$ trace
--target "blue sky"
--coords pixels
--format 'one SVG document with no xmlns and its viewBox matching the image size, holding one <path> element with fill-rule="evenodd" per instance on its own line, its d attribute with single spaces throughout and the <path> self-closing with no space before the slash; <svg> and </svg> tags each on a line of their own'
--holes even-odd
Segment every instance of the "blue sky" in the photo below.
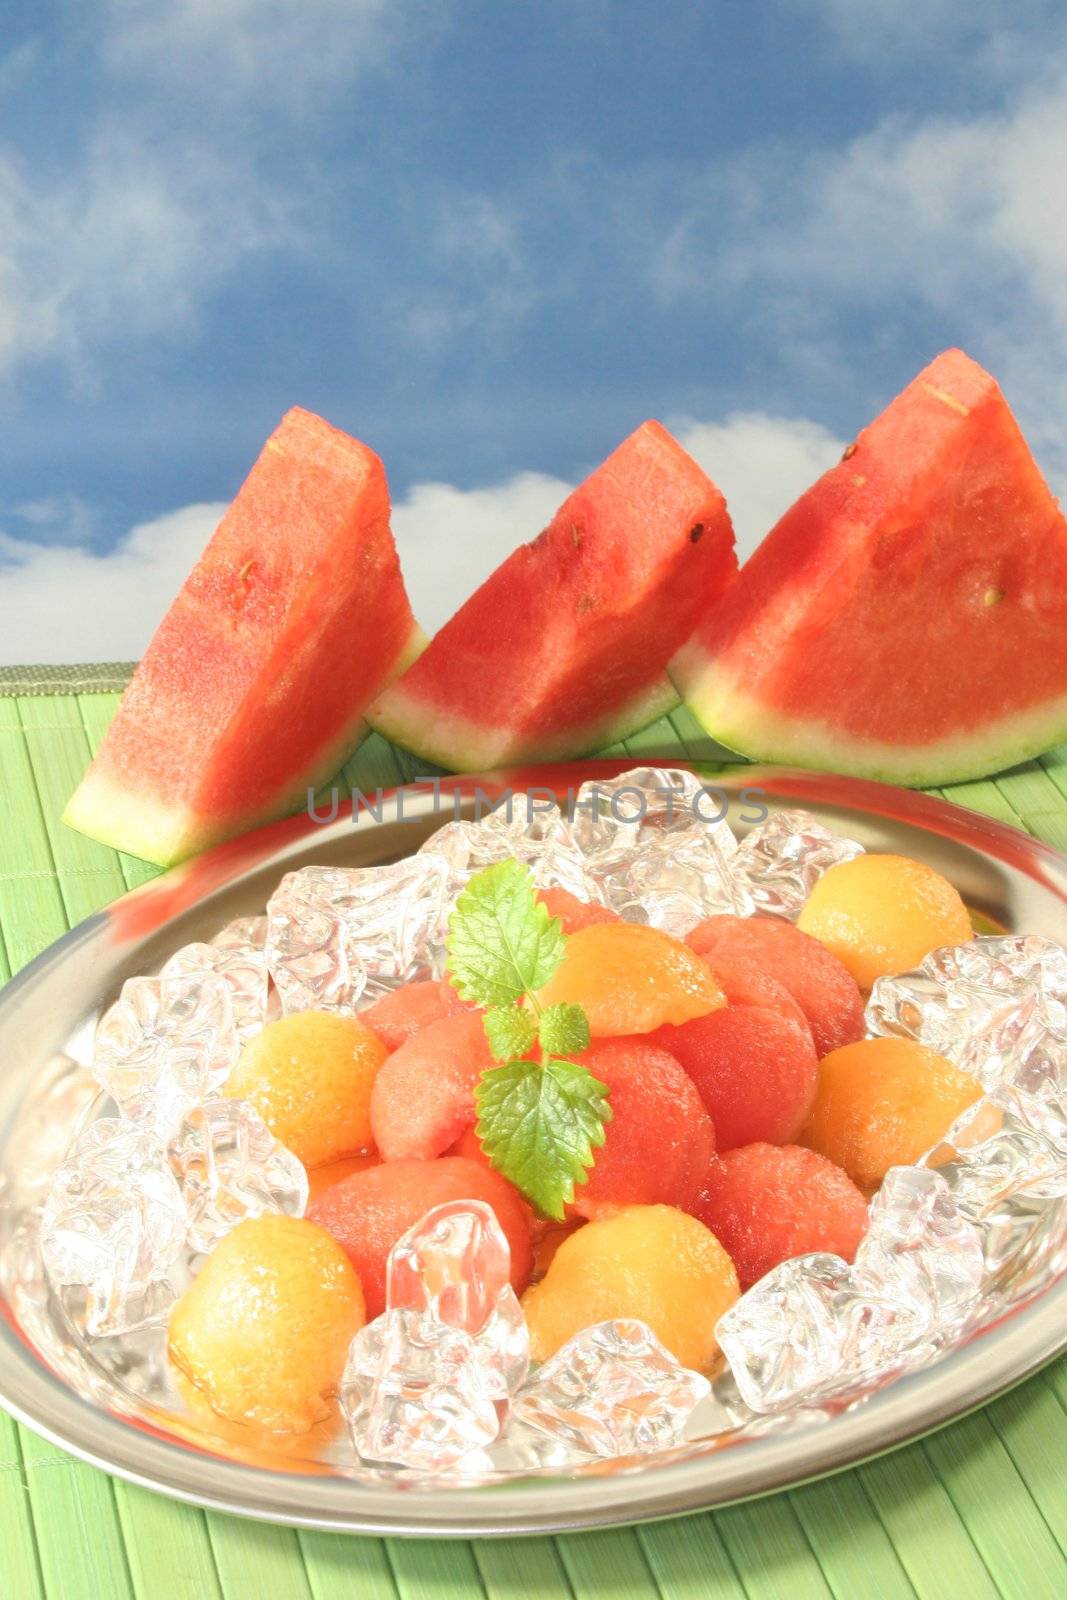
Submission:
<svg viewBox="0 0 1067 1600">
<path fill-rule="evenodd" d="M 648 414 L 672 424 L 728 493 L 745 549 L 837 450 L 940 347 L 959 342 L 999 375 L 1049 476 L 1067 487 L 1067 16 L 1055 0 L 930 0 L 921 8 L 888 0 L 691 1 L 451 0 L 0 0 L 0 660 L 92 658 L 137 653 L 281 411 L 300 402 L 364 438 L 384 455 L 397 503 L 396 531 L 418 611 L 433 627 L 518 540 L 534 534 L 572 483 Z"/>
</svg>

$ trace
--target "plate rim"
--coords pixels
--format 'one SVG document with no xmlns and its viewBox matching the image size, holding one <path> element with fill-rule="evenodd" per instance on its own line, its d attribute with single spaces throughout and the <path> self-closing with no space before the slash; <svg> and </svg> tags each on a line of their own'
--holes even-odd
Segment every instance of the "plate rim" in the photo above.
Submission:
<svg viewBox="0 0 1067 1600">
<path fill-rule="evenodd" d="M 716 1450 L 635 1472 L 571 1477 L 530 1477 L 491 1486 L 398 1489 L 337 1476 L 317 1476 L 249 1466 L 173 1440 L 140 1419 L 120 1417 L 90 1403 L 48 1368 L 20 1335 L 5 1300 L 0 1297 L 0 1402 L 18 1421 L 87 1463 L 133 1483 L 209 1509 L 281 1524 L 328 1531 L 438 1538 L 511 1537 L 605 1527 L 690 1513 L 800 1485 L 906 1444 L 969 1413 L 1033 1375 L 1067 1347 L 1067 1280 L 1066 1275 L 929 1367 L 891 1382 L 856 1408 L 810 1427 L 769 1433 L 729 1448 L 730 1473 L 715 1472 Z M 1067 856 L 1019 829 L 935 796 L 831 773 L 652 756 L 587 761 L 412 781 L 383 792 L 387 799 L 401 791 L 426 812 L 429 796 L 538 786 L 560 790 L 576 780 L 605 779 L 646 767 L 689 771 L 728 786 L 762 787 L 778 802 L 832 804 L 933 832 L 1023 871 L 1067 904 Z M 10 980 L 0 993 L 0 1030 L 29 990 L 43 981 L 82 943 L 106 939 L 110 955 L 159 931 L 183 912 L 210 901 L 245 876 L 304 853 L 310 834 L 324 841 L 374 824 L 365 816 L 317 824 L 305 814 L 261 829 L 136 888 L 64 934 Z"/>
</svg>

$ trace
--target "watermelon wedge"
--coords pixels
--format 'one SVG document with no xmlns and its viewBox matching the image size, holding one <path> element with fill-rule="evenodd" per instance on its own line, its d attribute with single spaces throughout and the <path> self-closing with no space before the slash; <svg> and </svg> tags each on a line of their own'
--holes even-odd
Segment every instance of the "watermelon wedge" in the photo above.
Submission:
<svg viewBox="0 0 1067 1600">
<path fill-rule="evenodd" d="M 408 665 L 425 641 L 410 610 L 389 525 L 390 504 L 384 468 L 372 450 L 308 412 L 294 408 L 283 418 L 160 625 L 121 702 L 96 759 L 68 806 L 63 820 L 83 833 L 164 866 L 304 804 L 306 792 L 335 773 L 366 730 L 363 711 L 387 681 Z"/>
<path fill-rule="evenodd" d="M 736 574 L 732 529 L 722 494 L 661 424 L 646 421 L 567 498 L 551 523 L 535 540 L 516 549 L 438 633 L 417 663 L 379 697 L 367 715 L 379 733 L 450 770 L 475 771 L 507 762 L 555 760 L 596 750 L 644 726 L 679 700 L 664 668 L 705 609 L 712 606 Z"/>
<path fill-rule="evenodd" d="M 783 516 L 671 664 L 670 673 L 692 711 L 711 736 L 744 755 L 922 786 L 979 777 L 1034 755 L 1067 735 L 1067 526 L 994 379 L 961 351 L 951 350 L 937 357 Z"/>
</svg>

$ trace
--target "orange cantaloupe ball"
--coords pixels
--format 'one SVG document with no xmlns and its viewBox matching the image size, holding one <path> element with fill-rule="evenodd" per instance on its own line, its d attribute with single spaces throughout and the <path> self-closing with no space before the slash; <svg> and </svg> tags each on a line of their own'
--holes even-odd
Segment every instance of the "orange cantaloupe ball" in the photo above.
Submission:
<svg viewBox="0 0 1067 1600">
<path fill-rule="evenodd" d="M 582 1328 L 610 1319 L 635 1318 L 646 1323 L 675 1358 L 688 1368 L 706 1372 L 718 1365 L 720 1354 L 714 1331 L 718 1319 L 739 1296 L 738 1278 L 731 1260 L 714 1235 L 694 1217 L 667 1205 L 626 1207 L 609 1216 L 589 1222 L 559 1243 L 542 1280 L 526 1291 L 523 1301 L 534 1360 L 545 1361 Z"/>
<path fill-rule="evenodd" d="M 704 961 L 687 945 L 654 928 L 617 921 L 593 924 L 567 937 L 562 962 L 537 997 L 542 1007 L 567 1001 L 583 1006 L 593 1038 L 616 1037 L 650 1032 L 666 1023 L 681 1024 L 726 1004 L 724 994 Z"/>
<path fill-rule="evenodd" d="M 818 1088 L 812 1112 L 799 1141 L 842 1167 L 859 1187 L 869 1194 L 879 1186 L 890 1166 L 915 1164 L 924 1153 L 938 1144 L 957 1117 L 983 1095 L 981 1085 L 932 1049 L 911 1039 L 887 1037 L 859 1041 L 829 1053 L 820 1063 Z"/>
<path fill-rule="evenodd" d="M 320 1011 L 305 1011 L 271 1021 L 246 1044 L 226 1084 L 224 1093 L 250 1101 L 277 1139 L 311 1169 L 365 1149 L 371 1144 L 370 1101 L 375 1077 L 388 1052 L 376 1035 L 355 1017 Z"/>
<path fill-rule="evenodd" d="M 306 1220 L 275 1215 L 245 1219 L 223 1238 L 171 1312 L 167 1349 L 175 1365 L 223 1418 L 281 1432 L 302 1432 L 330 1416 L 351 1341 L 366 1320 L 361 1281 L 341 1246 L 323 1229 Z"/>
<path fill-rule="evenodd" d="M 797 920 L 796 926 L 825 945 L 848 968 L 861 990 L 869 990 L 878 978 L 912 970 L 935 948 L 969 941 L 974 936 L 969 914 L 957 890 L 944 876 L 922 862 L 895 854 L 866 854 L 832 866 L 816 883 Z"/>
</svg>

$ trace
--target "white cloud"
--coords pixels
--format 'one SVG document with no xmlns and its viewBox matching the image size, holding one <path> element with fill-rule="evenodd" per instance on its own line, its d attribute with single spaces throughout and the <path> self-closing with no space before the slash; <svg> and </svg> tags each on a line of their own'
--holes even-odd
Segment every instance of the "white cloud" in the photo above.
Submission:
<svg viewBox="0 0 1067 1600">
<path fill-rule="evenodd" d="M 198 503 L 139 525 L 109 554 L 97 555 L 72 543 L 42 542 L 0 534 L 0 659 L 10 663 L 127 659 L 139 655 L 219 520 L 225 505 Z M 564 479 L 523 471 L 494 486 L 462 490 L 445 483 L 418 484 L 394 507 L 393 526 L 413 606 L 424 627 L 435 630 L 518 544 L 534 537 L 549 521 L 572 487 Z M 742 552 L 747 553 L 797 494 L 840 453 L 841 443 L 815 422 L 744 412 L 712 424 L 685 418 L 675 424 L 677 435 L 728 496 Z M 44 512 L 53 519 L 59 503 L 44 503 Z"/>
<path fill-rule="evenodd" d="M 729 415 L 723 423 L 703 423 L 688 419 L 675 419 L 670 425 L 683 445 L 705 469 L 725 495 L 734 527 L 739 559 L 743 561 L 800 493 L 840 458 L 844 443 L 821 425 L 808 419 L 779 417 L 760 412 L 742 412 Z"/>
<path fill-rule="evenodd" d="M 61 167 L 26 160 L 12 143 L 0 144 L 0 378 L 40 360 L 60 359 L 76 377 L 91 380 L 94 360 L 106 347 L 146 336 L 173 339 L 188 331 L 212 290 L 250 256 L 306 242 L 302 218 L 314 212 L 307 184 L 284 190 L 266 152 L 257 119 L 283 120 L 323 110 L 338 92 L 353 90 L 362 71 L 383 64 L 411 40 L 434 35 L 448 15 L 440 0 L 212 0 L 110 0 L 85 31 L 110 87 Z M 0 94 L 23 79 L 39 56 L 39 41 L 32 40 L 0 61 Z"/>
<path fill-rule="evenodd" d="M 1067 406 L 1067 216 L 1063 175 L 1067 170 L 1067 78 L 1022 93 L 1005 109 L 975 117 L 892 118 L 846 147 L 794 162 L 788 169 L 772 159 L 745 163 L 745 227 L 727 235 L 720 223 L 724 176 L 709 177 L 705 191 L 686 206 L 653 262 L 653 282 L 666 299 L 732 295 L 740 315 L 759 320 L 758 337 L 775 339 L 793 363 L 856 368 L 873 353 L 901 366 L 897 325 L 908 326 L 912 371 L 935 354 L 939 344 L 962 343 L 1000 377 L 1035 448 L 1052 475 L 1067 484 L 1067 442 L 1061 421 Z M 916 347 L 915 329 L 935 329 L 930 347 Z"/>
<path fill-rule="evenodd" d="M 195 315 L 206 290 L 252 252 L 297 239 L 300 231 L 287 209 L 236 154 L 221 155 L 196 140 L 157 143 L 131 127 L 110 124 L 89 143 L 82 165 L 51 180 L 29 173 L 13 155 L 0 151 L 0 374 L 26 361 L 56 355 L 81 372 L 102 344 L 152 334 L 170 337 L 181 332 Z"/>
<path fill-rule="evenodd" d="M 98 508 L 73 493 L 63 492 L 12 506 L 6 514 L 25 526 L 26 532 L 23 536 L 40 543 L 52 541 L 66 545 L 89 545 L 100 529 L 100 514 Z"/>
<path fill-rule="evenodd" d="M 6 663 L 120 660 L 138 656 L 220 519 L 224 504 L 195 504 L 135 527 L 114 551 L 102 556 L 73 545 L 44 544 L 0 534 L 0 650 Z"/>
<path fill-rule="evenodd" d="M 0 100 L 23 86 L 32 71 L 39 61 L 43 52 L 43 39 L 39 34 L 28 38 L 0 57 Z"/>
<path fill-rule="evenodd" d="M 442 482 L 417 485 L 393 510 L 393 527 L 413 608 L 423 626 L 431 632 L 438 628 L 517 545 L 535 536 L 550 520 L 573 485 L 548 475 L 524 472 L 489 488 L 462 490 Z"/>
<path fill-rule="evenodd" d="M 1056 21 L 1057 0 L 967 0 L 925 0 L 918 6 L 911 0 L 788 0 L 793 9 L 821 20 L 848 53 L 866 60 L 889 61 L 894 69 L 899 66 L 899 54 L 937 55 L 948 68 L 954 63 L 947 47 L 971 46 L 983 50 L 1003 35 Z"/>
<path fill-rule="evenodd" d="M 222 121 L 238 101 L 255 114 L 280 110 L 297 115 L 322 111 L 325 101 L 341 89 L 350 89 L 361 74 L 381 66 L 416 37 L 423 44 L 447 23 L 450 7 L 445 0 L 166 0 L 108 0 L 109 24 L 104 37 L 104 58 L 113 69 L 185 99 L 192 84 L 199 96 L 211 95 L 210 113 Z"/>
<path fill-rule="evenodd" d="M 417 290 L 400 287 L 391 302 L 400 331 L 424 354 L 435 356 L 459 338 L 467 343 L 491 341 L 532 312 L 539 299 L 520 243 L 521 219 L 517 212 L 498 200 L 481 193 L 451 189 L 432 202 L 419 195 L 417 231 L 425 238 L 416 255 L 421 280 Z"/>
</svg>

